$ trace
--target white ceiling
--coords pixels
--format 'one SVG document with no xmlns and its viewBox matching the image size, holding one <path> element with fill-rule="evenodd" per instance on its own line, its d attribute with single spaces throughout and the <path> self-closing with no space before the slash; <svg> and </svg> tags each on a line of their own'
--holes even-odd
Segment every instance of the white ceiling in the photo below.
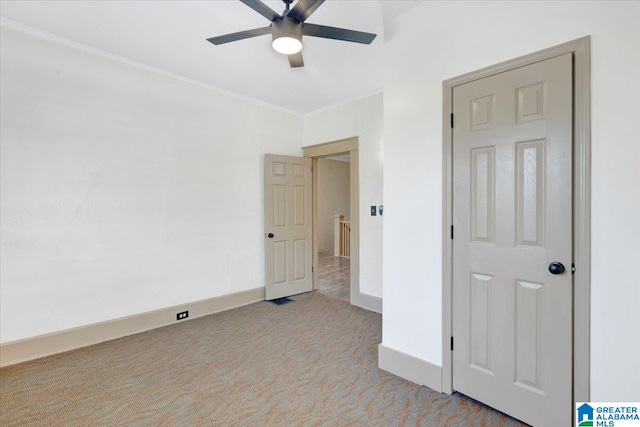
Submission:
<svg viewBox="0 0 640 427">
<path fill-rule="evenodd" d="M 120 0 L 84 1 L 35 0 L 27 1 L 1 0 L 0 17 L 168 72 L 303 114 L 347 100 L 371 94 L 382 89 L 382 63 L 383 23 L 417 5 L 420 1 L 376 0 L 328 0 L 309 18 L 308 22 L 369 32 L 379 34 L 371 45 L 367 45 L 310 37 L 303 39 L 304 68 L 290 69 L 286 56 L 276 53 L 271 47 L 271 39 L 268 35 L 217 46 L 205 41 L 209 37 L 270 25 L 269 21 L 237 0 L 189 1 L 124 1 Z M 264 1 L 279 14 L 285 7 L 281 1 Z"/>
</svg>

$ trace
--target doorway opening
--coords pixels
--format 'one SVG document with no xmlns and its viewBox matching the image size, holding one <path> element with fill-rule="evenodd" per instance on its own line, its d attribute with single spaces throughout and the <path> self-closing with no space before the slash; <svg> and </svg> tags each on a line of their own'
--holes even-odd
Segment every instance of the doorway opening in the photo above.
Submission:
<svg viewBox="0 0 640 427">
<path fill-rule="evenodd" d="M 343 300 L 350 301 L 351 218 L 350 205 L 350 153 L 318 159 L 314 172 L 317 176 L 317 191 L 318 195 L 317 216 L 318 242 L 317 246 L 318 270 L 318 278 L 317 289 L 320 293 Z"/>
<path fill-rule="evenodd" d="M 348 184 L 349 214 L 348 230 L 349 234 L 348 244 L 342 243 L 344 249 L 349 249 L 348 268 L 348 286 L 342 285 L 340 290 L 334 288 L 334 292 L 339 292 L 342 298 L 347 300 L 353 305 L 371 309 L 366 296 L 360 293 L 359 280 L 359 174 L 358 137 L 344 139 L 311 146 L 303 147 L 303 156 L 312 159 L 313 201 L 313 247 L 312 251 L 314 268 L 313 275 L 313 290 L 320 289 L 320 253 L 325 264 L 334 264 L 333 268 L 329 266 L 326 270 L 333 269 L 335 275 L 339 269 L 342 283 L 346 282 L 347 270 L 344 259 L 340 268 L 340 260 L 335 260 L 334 255 L 325 258 L 323 252 L 319 250 L 319 222 L 319 209 L 320 205 L 319 194 L 319 168 L 319 164 L 324 158 L 335 162 L 338 155 L 343 159 L 349 158 Z M 344 212 L 331 212 L 331 220 L 335 221 L 334 215 L 344 214 Z M 343 218 L 339 223 L 345 223 Z M 336 242 L 334 237 L 331 241 Z"/>
</svg>

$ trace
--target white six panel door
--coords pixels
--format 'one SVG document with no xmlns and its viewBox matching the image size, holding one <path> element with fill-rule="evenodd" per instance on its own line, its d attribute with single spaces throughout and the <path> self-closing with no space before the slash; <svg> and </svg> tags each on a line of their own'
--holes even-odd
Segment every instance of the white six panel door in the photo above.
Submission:
<svg viewBox="0 0 640 427">
<path fill-rule="evenodd" d="M 311 291 L 313 286 L 312 277 L 312 194 L 311 159 L 295 157 L 265 154 L 265 255 L 266 299 L 270 300 Z"/>
<path fill-rule="evenodd" d="M 455 87 L 453 94 L 455 126 L 453 132 L 454 216 L 453 327 L 455 343 L 453 358 L 453 388 L 458 391 L 537 427 L 563 427 L 571 424 L 572 412 L 572 56 L 567 54 Z M 551 262 L 561 262 L 567 270 L 563 274 L 553 275 L 548 269 Z"/>
</svg>

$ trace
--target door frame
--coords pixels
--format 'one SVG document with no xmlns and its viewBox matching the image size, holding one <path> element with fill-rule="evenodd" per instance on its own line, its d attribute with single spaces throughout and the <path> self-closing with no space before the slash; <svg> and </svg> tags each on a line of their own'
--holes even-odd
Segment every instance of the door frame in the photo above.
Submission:
<svg viewBox="0 0 640 427">
<path fill-rule="evenodd" d="M 313 232 L 312 243 L 314 272 L 313 273 L 313 285 L 314 291 L 318 286 L 318 197 L 318 160 L 324 158 L 342 154 L 350 154 L 350 195 L 351 239 L 350 278 L 350 304 L 380 312 L 381 308 L 374 301 L 370 301 L 371 297 L 360 293 L 359 274 L 359 263 L 360 243 L 359 208 L 359 137 L 351 137 L 345 139 L 309 146 L 302 147 L 303 151 L 303 156 L 312 158 L 313 220 L 312 228 Z"/>
<path fill-rule="evenodd" d="M 442 391 L 450 395 L 453 391 L 453 353 L 450 349 L 452 333 L 453 309 L 452 303 L 453 247 L 450 230 L 453 220 L 453 136 L 451 126 L 453 87 L 568 53 L 573 55 L 573 251 L 575 266 L 573 308 L 573 401 L 590 401 L 590 296 L 591 274 L 590 256 L 591 246 L 590 217 L 591 195 L 591 162 L 590 35 L 571 41 L 443 81 L 443 213 L 442 236 L 443 266 L 442 305 L 443 325 L 442 344 L 443 354 L 442 379 Z"/>
</svg>

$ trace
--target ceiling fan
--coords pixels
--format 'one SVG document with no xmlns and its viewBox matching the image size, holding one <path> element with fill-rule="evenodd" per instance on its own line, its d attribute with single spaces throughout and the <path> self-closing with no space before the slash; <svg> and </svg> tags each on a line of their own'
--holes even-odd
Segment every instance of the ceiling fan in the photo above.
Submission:
<svg viewBox="0 0 640 427">
<path fill-rule="evenodd" d="M 213 37 L 206 40 L 212 43 L 218 45 L 272 33 L 272 46 L 277 52 L 287 55 L 292 68 L 305 66 L 301 52 L 302 46 L 302 35 L 311 36 L 366 44 L 370 44 L 375 38 L 375 34 L 327 26 L 304 23 L 325 0 L 298 0 L 291 10 L 290 5 L 295 0 L 282 0 L 286 7 L 281 16 L 259 0 L 239 0 L 272 22 L 270 26 Z"/>
</svg>

